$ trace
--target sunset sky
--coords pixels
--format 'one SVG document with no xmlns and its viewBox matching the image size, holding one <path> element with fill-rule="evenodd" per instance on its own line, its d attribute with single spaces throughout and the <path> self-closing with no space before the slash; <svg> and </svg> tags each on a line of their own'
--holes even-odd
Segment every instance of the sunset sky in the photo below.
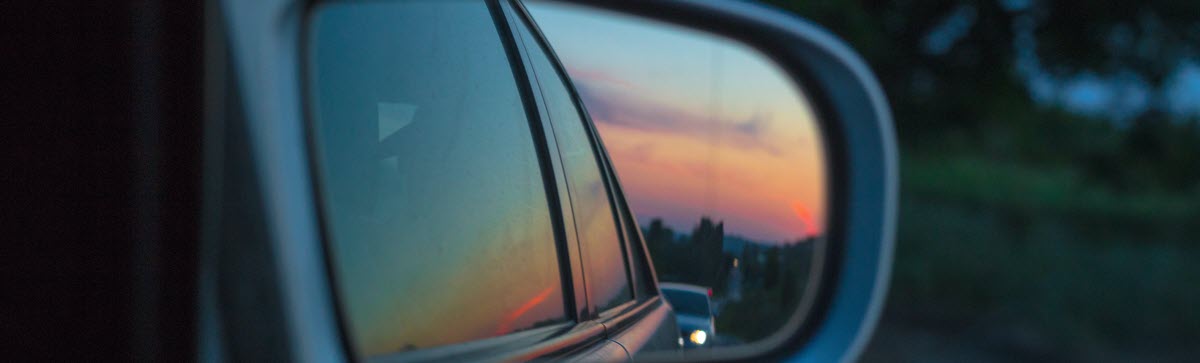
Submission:
<svg viewBox="0 0 1200 363">
<path fill-rule="evenodd" d="M 613 159 L 630 203 L 643 223 L 656 217 L 685 234 L 705 215 L 725 222 L 725 232 L 765 242 L 784 242 L 823 232 L 826 221 L 825 177 L 823 144 L 811 110 L 798 88 L 774 64 L 750 48 L 725 39 L 672 26 L 565 5 L 536 2 L 527 6 L 570 74 Z"/>
</svg>

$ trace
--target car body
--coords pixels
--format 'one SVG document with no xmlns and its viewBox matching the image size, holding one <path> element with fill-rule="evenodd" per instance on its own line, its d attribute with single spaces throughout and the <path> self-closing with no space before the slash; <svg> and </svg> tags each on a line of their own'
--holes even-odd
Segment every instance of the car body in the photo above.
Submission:
<svg viewBox="0 0 1200 363">
<path fill-rule="evenodd" d="M 658 285 L 667 301 L 672 305 L 680 332 L 680 336 L 684 338 L 685 347 L 712 347 L 717 339 L 710 288 L 690 284 L 663 282 Z"/>
</svg>

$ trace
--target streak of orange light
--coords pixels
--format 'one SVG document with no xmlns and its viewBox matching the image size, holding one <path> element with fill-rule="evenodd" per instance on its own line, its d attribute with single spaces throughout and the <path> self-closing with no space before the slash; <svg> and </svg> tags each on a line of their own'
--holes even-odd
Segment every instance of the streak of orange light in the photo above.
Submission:
<svg viewBox="0 0 1200 363">
<path fill-rule="evenodd" d="M 803 229 L 806 236 L 818 233 L 817 226 L 813 223 L 813 219 L 812 215 L 806 207 L 799 200 L 792 203 L 793 209 L 797 216 L 803 224 Z"/>
<path fill-rule="evenodd" d="M 498 327 L 495 334 L 499 335 L 511 332 L 514 322 L 530 310 L 543 302 L 555 289 L 554 285 L 543 290 L 538 294 L 507 315 Z"/>
</svg>

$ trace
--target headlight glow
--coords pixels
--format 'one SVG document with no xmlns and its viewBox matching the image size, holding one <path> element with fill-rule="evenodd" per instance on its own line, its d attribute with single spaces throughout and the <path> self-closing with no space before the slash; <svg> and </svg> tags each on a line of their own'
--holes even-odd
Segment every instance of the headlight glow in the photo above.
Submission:
<svg viewBox="0 0 1200 363">
<path fill-rule="evenodd" d="M 706 342 L 707 334 L 702 330 L 694 330 L 689 336 L 689 340 L 694 343 L 698 345 L 702 345 Z"/>
</svg>

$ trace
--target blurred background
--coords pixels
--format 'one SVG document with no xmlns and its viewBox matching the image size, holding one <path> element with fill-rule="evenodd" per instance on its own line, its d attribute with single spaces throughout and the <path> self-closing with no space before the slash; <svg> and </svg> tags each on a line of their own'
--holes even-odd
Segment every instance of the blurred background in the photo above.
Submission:
<svg viewBox="0 0 1200 363">
<path fill-rule="evenodd" d="M 1200 113 L 1200 1 L 850 1 L 764 1 L 821 25 L 851 44 L 866 59 L 882 83 L 893 108 L 901 149 L 901 196 L 895 265 L 885 312 L 863 361 L 1184 361 L 1200 356 L 1200 190 L 1200 135 L 1197 123 Z"/>
</svg>

